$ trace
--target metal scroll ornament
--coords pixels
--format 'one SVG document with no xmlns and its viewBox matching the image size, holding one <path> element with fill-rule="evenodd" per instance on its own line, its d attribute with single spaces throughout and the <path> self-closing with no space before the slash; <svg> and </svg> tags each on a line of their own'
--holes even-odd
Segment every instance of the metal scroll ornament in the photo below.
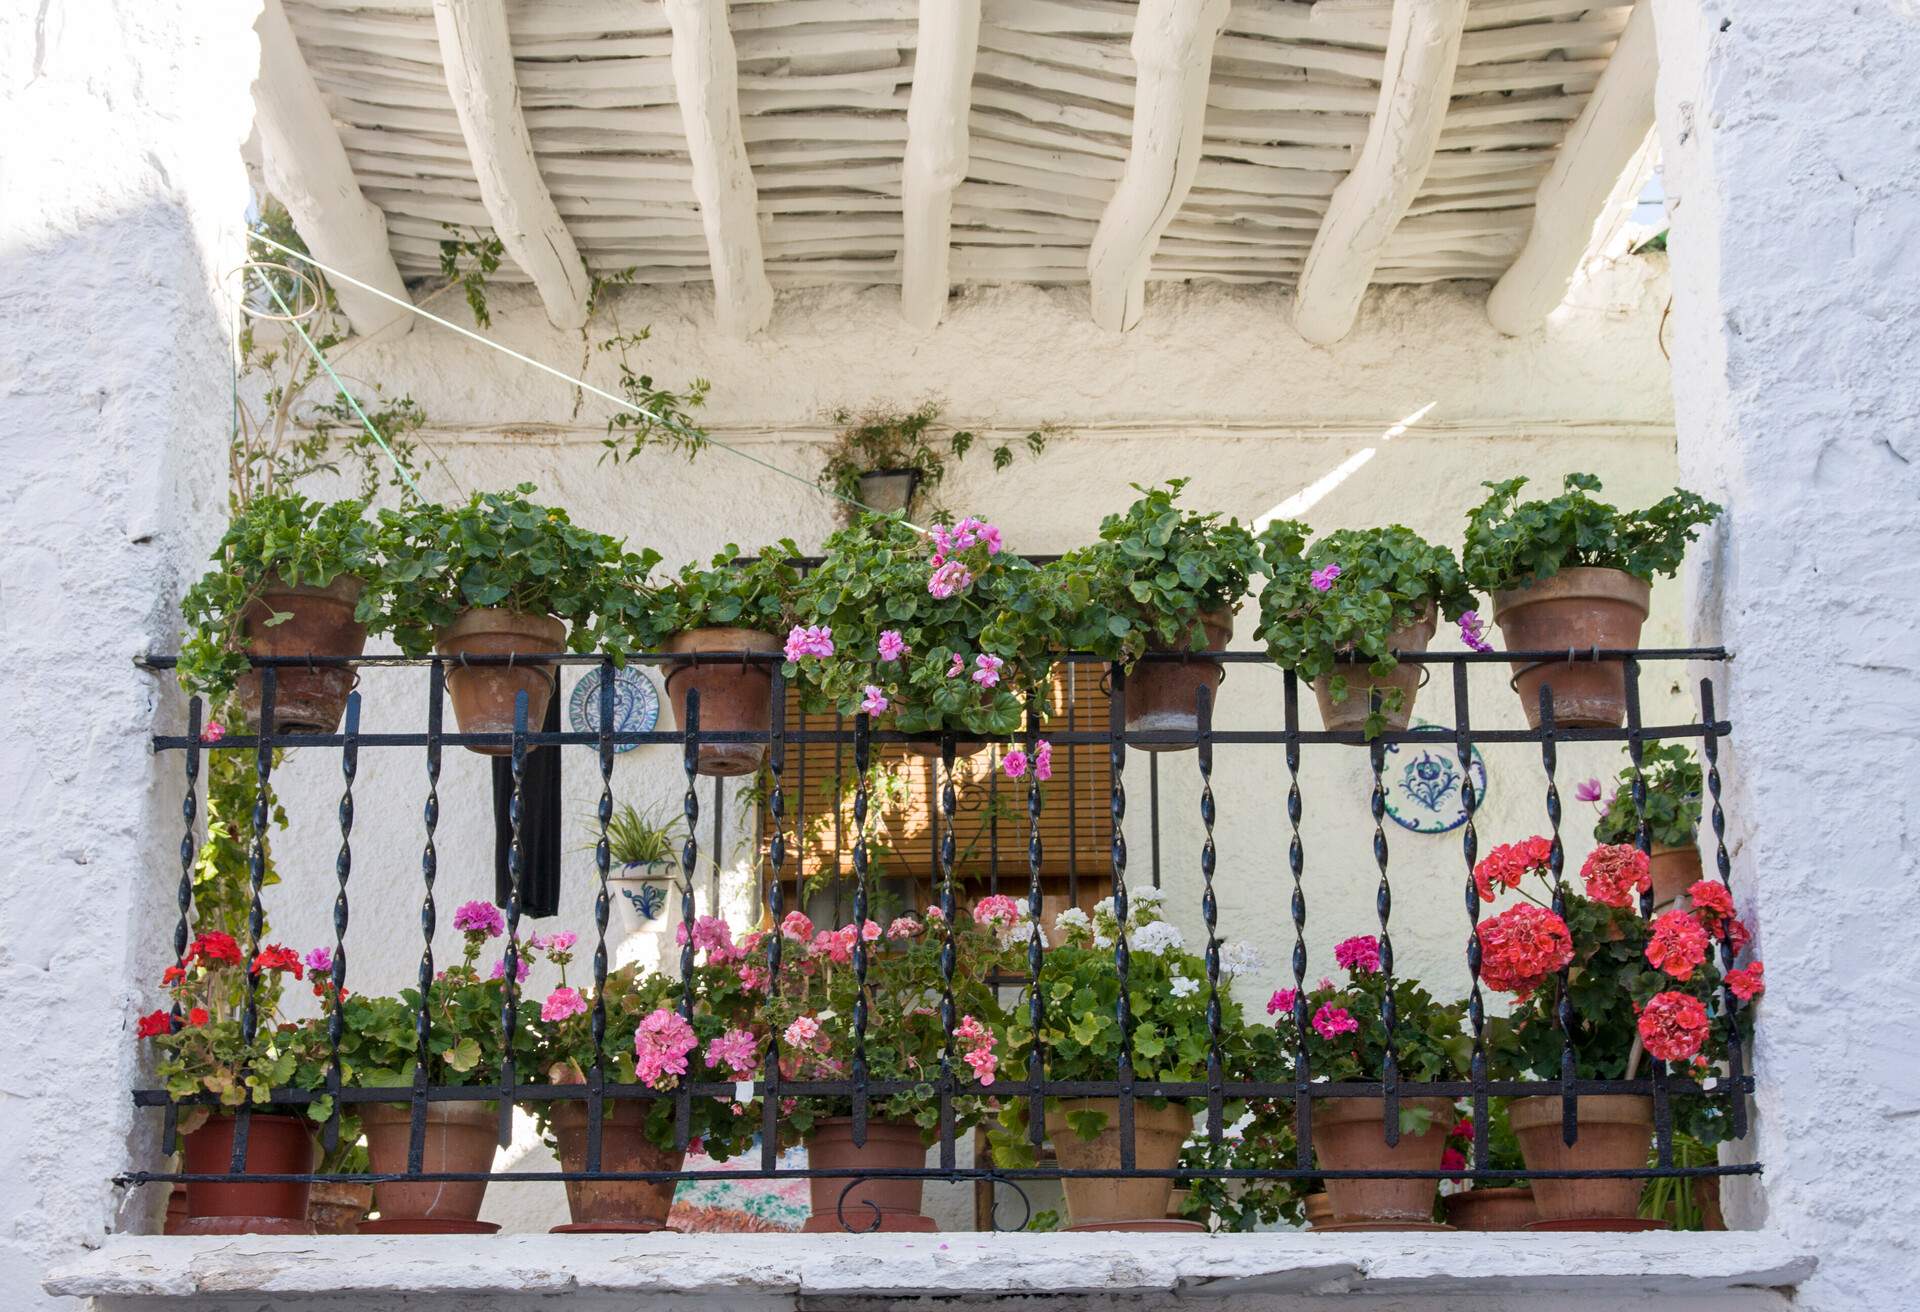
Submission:
<svg viewBox="0 0 1920 1312">
<path fill-rule="evenodd" d="M 637 667 L 627 666 L 613 670 L 614 731 L 621 733 L 644 733 L 652 731 L 658 722 L 660 703 L 659 694 L 650 678 Z M 599 724 L 601 668 L 590 669 L 575 685 L 569 701 L 569 720 L 574 731 L 580 733 L 598 733 Z M 616 744 L 613 749 L 618 755 L 631 751 L 638 743 Z"/>
<path fill-rule="evenodd" d="M 1386 810 L 1394 821 L 1415 833 L 1442 834 L 1458 828 L 1466 821 L 1462 770 L 1458 756 L 1450 745 L 1416 742 L 1387 744 L 1383 780 L 1386 784 Z M 1487 800 L 1487 772 L 1478 746 L 1471 748 L 1470 761 L 1477 808 Z M 1426 721 L 1414 721 L 1413 728 L 1437 727 Z"/>
</svg>

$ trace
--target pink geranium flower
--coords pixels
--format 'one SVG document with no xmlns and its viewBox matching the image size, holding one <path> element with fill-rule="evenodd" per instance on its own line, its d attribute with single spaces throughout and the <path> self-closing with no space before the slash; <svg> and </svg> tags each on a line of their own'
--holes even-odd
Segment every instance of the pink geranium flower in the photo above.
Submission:
<svg viewBox="0 0 1920 1312">
<path fill-rule="evenodd" d="M 890 705 L 889 699 L 885 696 L 883 690 L 877 685 L 870 684 L 865 686 L 863 697 L 860 704 L 862 711 L 870 716 L 879 715 L 887 711 Z"/>
<path fill-rule="evenodd" d="M 996 686 L 1000 680 L 1000 672 L 1004 664 L 1003 658 L 982 652 L 975 659 L 975 669 L 971 677 L 981 688 L 990 688 Z"/>
<path fill-rule="evenodd" d="M 1312 1019 L 1312 1027 L 1323 1039 L 1331 1040 L 1342 1034 L 1358 1032 L 1359 1024 L 1348 1011 L 1331 1003 L 1323 1003 Z"/>
<path fill-rule="evenodd" d="M 1027 754 L 1019 748 L 1008 748 L 1002 759 L 1002 768 L 1008 778 L 1013 779 L 1024 777 L 1028 770 L 1029 762 Z"/>
<path fill-rule="evenodd" d="M 738 1076 L 751 1075 L 759 1065 L 757 1042 L 752 1032 L 742 1029 L 731 1029 L 708 1042 L 705 1059 L 709 1066 L 718 1069 L 723 1068 Z"/>
<path fill-rule="evenodd" d="M 910 650 L 901 633 L 897 630 L 884 630 L 879 636 L 877 647 L 879 659 L 884 662 L 895 662 Z"/>
<path fill-rule="evenodd" d="M 784 654 L 787 660 L 796 661 L 809 656 L 825 658 L 833 656 L 835 651 L 830 626 L 802 626 L 796 625 L 791 628 L 784 646 Z"/>
<path fill-rule="evenodd" d="M 806 1050 L 825 1050 L 826 1044 L 820 1039 L 821 1030 L 818 1020 L 812 1016 L 801 1016 L 792 1021 L 783 1032 L 783 1041 L 788 1047 Z"/>
<path fill-rule="evenodd" d="M 687 1071 L 687 1056 L 697 1045 L 697 1038 L 689 1022 L 676 1012 L 659 1007 L 642 1019 L 635 1031 L 636 1077 L 643 1083 L 655 1089 L 671 1087 L 675 1081 L 668 1077 L 685 1075 Z"/>
<path fill-rule="evenodd" d="M 477 900 L 463 904 L 456 909 L 453 920 L 454 928 L 464 933 L 482 935 L 489 938 L 498 937 L 505 932 L 505 918 L 500 909 L 489 902 Z"/>
<path fill-rule="evenodd" d="M 970 571 L 959 561 L 949 560 L 935 568 L 929 579 L 928 592 L 937 599 L 947 599 L 966 589 L 974 581 Z"/>
<path fill-rule="evenodd" d="M 1053 747 L 1049 740 L 1041 739 L 1037 741 L 1033 758 L 1034 778 L 1042 783 L 1051 779 L 1053 772 Z"/>
<path fill-rule="evenodd" d="M 1460 635 L 1463 643 L 1472 650 L 1478 652 L 1488 652 L 1492 650 L 1492 645 L 1484 639 L 1485 623 L 1477 611 L 1469 610 L 1461 615 L 1458 622 Z"/>
<path fill-rule="evenodd" d="M 814 924 L 803 911 L 795 910 L 787 912 L 781 923 L 781 934 L 791 940 L 804 943 L 812 937 L 814 932 Z"/>
<path fill-rule="evenodd" d="M 1291 1015 L 1298 996 L 1297 990 L 1290 988 L 1283 988 L 1274 992 L 1268 1001 L 1266 1009 L 1268 1014 L 1272 1015 L 1284 1012 Z"/>
<path fill-rule="evenodd" d="M 911 937 L 919 933 L 922 928 L 921 922 L 911 915 L 903 915 L 894 919 L 885 931 L 888 938 L 897 940 Z"/>
<path fill-rule="evenodd" d="M 1313 572 L 1310 579 L 1311 585 L 1315 590 L 1324 593 L 1331 589 L 1335 581 L 1343 572 L 1341 567 L 1337 564 L 1330 564 Z"/>
<path fill-rule="evenodd" d="M 209 720 L 204 727 L 201 736 L 201 742 L 209 744 L 218 743 L 226 736 L 227 730 L 217 720 Z"/>
<path fill-rule="evenodd" d="M 540 1015 L 543 1021 L 554 1022 L 585 1013 L 589 1008 L 587 1002 L 575 988 L 563 986 L 553 990 L 543 1002 Z"/>
<path fill-rule="evenodd" d="M 1371 936 L 1357 936 L 1344 940 L 1335 946 L 1336 964 L 1355 973 L 1377 973 L 1381 967 L 1381 953 L 1379 940 Z"/>
</svg>

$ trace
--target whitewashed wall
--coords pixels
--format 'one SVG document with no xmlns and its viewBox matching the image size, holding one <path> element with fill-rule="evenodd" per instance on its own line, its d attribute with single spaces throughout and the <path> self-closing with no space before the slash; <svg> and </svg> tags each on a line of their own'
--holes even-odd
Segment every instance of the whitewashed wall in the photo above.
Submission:
<svg viewBox="0 0 1920 1312">
<path fill-rule="evenodd" d="M 1664 260 L 1656 256 L 1602 270 L 1540 336 L 1515 342 L 1491 331 L 1473 290 L 1394 293 L 1371 305 L 1357 332 L 1331 352 L 1308 348 L 1280 324 L 1271 291 L 1159 289 L 1139 330 L 1118 339 L 1091 326 L 1082 294 L 1002 287 L 966 293 L 940 330 L 921 337 L 901 328 L 893 292 L 785 295 L 770 333 L 741 344 L 707 333 L 705 293 L 631 294 L 617 306 L 623 323 L 654 328 L 642 359 L 658 381 L 713 378 L 709 418 L 719 439 L 808 482 L 818 468 L 829 406 L 942 397 L 954 422 L 1016 432 L 1047 422 L 1065 428 L 1043 456 L 995 476 L 980 456 L 956 467 L 946 501 L 1003 525 L 1013 549 L 1053 553 L 1092 539 L 1100 517 L 1133 499 L 1129 485 L 1190 476 L 1186 503 L 1252 520 L 1295 514 L 1319 529 L 1401 522 L 1455 549 L 1481 481 L 1524 473 L 1548 490 L 1570 469 L 1594 470 L 1621 504 L 1646 504 L 1676 479 L 1666 363 L 1655 339 L 1665 298 Z M 657 454 L 618 466 L 601 461 L 598 403 L 589 399 L 577 421 L 567 389 L 426 325 L 394 346 L 371 345 L 347 357 L 355 377 L 413 394 L 427 409 L 440 462 L 422 486 L 439 498 L 530 480 L 583 523 L 659 549 L 673 566 L 734 540 L 749 548 L 788 534 L 809 550 L 835 525 L 833 505 L 806 484 L 719 449 L 689 462 Z M 417 961 L 424 766 L 419 752 L 363 751 L 354 837 L 352 988 L 389 990 L 411 983 Z M 1269 947 L 1270 969 L 1239 991 L 1256 1013 L 1285 968 L 1285 771 L 1279 748 L 1220 747 L 1215 770 L 1221 932 Z M 1311 971 L 1333 973 L 1332 943 L 1376 928 L 1366 757 L 1355 749 L 1307 749 L 1303 767 Z M 1389 823 L 1399 964 L 1448 997 L 1466 988 L 1460 835 L 1418 836 Z M 268 895 L 275 935 L 299 946 L 330 940 L 338 754 L 296 751 L 280 777 L 295 827 L 276 849 L 283 882 Z M 442 775 L 438 900 L 442 911 L 492 889 L 490 794 L 485 760 L 456 751 Z M 1189 752 L 1162 759 L 1162 870 L 1174 917 L 1198 942 L 1198 782 Z M 1490 784 L 1480 823 L 1482 848 L 1545 829 L 1543 781 L 1537 749 L 1486 747 Z M 566 776 L 570 835 L 561 927 L 590 930 L 593 884 L 589 824 L 599 779 L 589 750 L 571 749 Z M 683 784 L 677 750 L 647 747 L 620 758 L 613 778 L 618 799 L 676 808 Z M 363 678 L 366 728 L 423 728 L 425 677 L 375 669 Z M 1282 679 L 1270 668 L 1236 667 L 1222 690 L 1218 724 L 1279 726 Z M 519 297 L 497 296 L 493 335 L 539 357 L 572 365 L 579 351 Z M 1619 751 L 1566 748 L 1560 769 L 1573 860 L 1586 850 L 1591 812 L 1571 799 L 1572 781 L 1619 769 Z M 495 1187 L 489 1213 L 516 1228 L 545 1228 L 564 1209 L 558 1186 Z M 1129 761 L 1131 878 L 1150 879 L 1146 756 Z M 1473 683 L 1478 724 L 1521 722 L 1503 672 L 1483 666 Z M 753 921 L 743 848 L 731 850 L 721 905 L 741 927 Z M 1649 670 L 1648 722 L 1686 716 L 1669 671 Z M 1657 587 L 1650 643 L 1678 638 L 1680 587 Z M 1452 709 L 1442 681 L 1422 712 L 1445 723 Z M 752 817 L 729 805 L 727 834 L 750 841 Z M 1252 607 L 1241 615 L 1235 645 L 1251 644 Z"/>
</svg>

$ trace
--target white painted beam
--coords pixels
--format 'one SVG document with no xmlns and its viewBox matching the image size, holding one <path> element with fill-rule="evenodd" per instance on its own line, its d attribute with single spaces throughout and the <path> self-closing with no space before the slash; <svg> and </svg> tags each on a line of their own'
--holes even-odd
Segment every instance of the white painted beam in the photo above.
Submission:
<svg viewBox="0 0 1920 1312">
<path fill-rule="evenodd" d="M 255 122 L 260 135 L 267 183 L 274 197 L 283 205 L 315 258 L 405 301 L 409 297 L 390 248 L 385 216 L 361 192 L 337 131 L 278 0 L 266 0 L 256 25 L 261 47 L 259 76 L 254 88 Z M 354 332 L 367 337 L 379 332 L 396 337 L 411 329 L 413 315 L 348 283 L 332 287 L 340 308 Z"/>
<path fill-rule="evenodd" d="M 1569 285 L 1593 241 L 1596 225 L 1606 210 L 1609 196 L 1650 135 L 1655 121 L 1654 96 L 1657 66 L 1652 5 L 1643 0 L 1637 5 L 1580 116 L 1571 127 L 1535 197 L 1533 226 L 1521 254 L 1492 289 L 1487 305 L 1488 318 L 1500 332 L 1516 336 L 1537 327 L 1565 298 Z"/>
<path fill-rule="evenodd" d="M 1362 300 L 1392 236 L 1423 184 L 1441 138 L 1467 12 L 1467 0 L 1403 0 L 1394 7 L 1378 104 L 1351 172 L 1336 188 L 1303 269 L 1295 295 L 1294 325 L 1304 338 L 1319 345 L 1330 345 L 1351 330 Z"/>
<path fill-rule="evenodd" d="M 554 326 L 576 330 L 586 323 L 590 282 L 587 269 L 542 177 L 522 111 L 504 0 L 433 0 L 433 10 L 447 85 L 463 133 L 483 203 L 505 251 L 534 284 Z"/>
<path fill-rule="evenodd" d="M 739 105 L 737 57 L 729 26 L 726 0 L 666 0 L 665 8 L 673 33 L 672 66 L 714 283 L 716 321 L 723 332 L 742 337 L 764 328 L 772 316 L 773 292 L 765 271 L 757 209 L 757 194 L 745 148 Z"/>
<path fill-rule="evenodd" d="M 1125 167 L 1094 236 L 1087 261 L 1092 314 L 1097 323 L 1115 332 L 1137 325 L 1143 308 L 1145 284 L 1157 242 L 1184 202 L 1199 164 L 1213 49 L 1229 11 L 1229 0 L 1140 0 L 1130 46 L 1137 70 L 1130 149 Z"/>
<path fill-rule="evenodd" d="M 903 174 L 902 313 L 910 325 L 931 330 L 943 315 L 949 292 L 949 250 L 953 194 L 966 175 L 969 162 L 971 87 L 978 48 L 981 17 L 981 0 L 921 0 L 913 81 L 908 110 Z"/>
</svg>

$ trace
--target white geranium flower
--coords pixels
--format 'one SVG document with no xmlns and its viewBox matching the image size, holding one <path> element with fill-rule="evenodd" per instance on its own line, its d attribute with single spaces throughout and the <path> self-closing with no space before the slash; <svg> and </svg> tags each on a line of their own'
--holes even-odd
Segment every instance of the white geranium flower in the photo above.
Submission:
<svg viewBox="0 0 1920 1312">
<path fill-rule="evenodd" d="M 1144 954 L 1157 955 L 1165 952 L 1178 950 L 1184 947 L 1184 939 L 1177 927 L 1166 921 L 1155 921 L 1138 927 L 1130 941 L 1134 950 Z"/>
<path fill-rule="evenodd" d="M 1262 955 L 1252 945 L 1242 942 L 1228 944 L 1221 954 L 1221 972 L 1227 976 L 1255 973 L 1264 969 L 1266 964 Z"/>
<path fill-rule="evenodd" d="M 1091 932 L 1092 924 L 1090 917 L 1078 907 L 1068 907 L 1057 914 L 1054 924 L 1056 931 L 1064 934 L 1075 931 Z"/>
<path fill-rule="evenodd" d="M 1199 991 L 1200 987 L 1199 981 L 1180 975 L 1174 975 L 1171 980 L 1171 992 L 1175 998 L 1184 998 L 1190 996 Z"/>
</svg>

